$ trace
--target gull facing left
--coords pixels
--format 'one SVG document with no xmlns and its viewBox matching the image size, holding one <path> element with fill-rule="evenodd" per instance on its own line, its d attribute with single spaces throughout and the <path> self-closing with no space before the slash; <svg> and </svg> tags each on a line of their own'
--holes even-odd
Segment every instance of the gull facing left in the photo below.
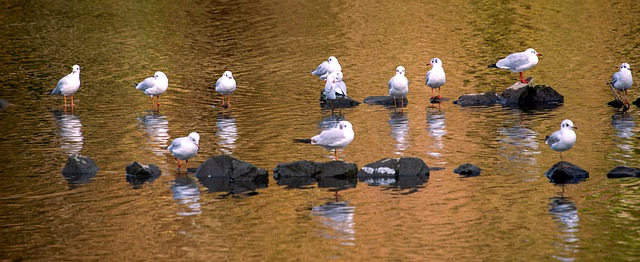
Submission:
<svg viewBox="0 0 640 262">
<path fill-rule="evenodd" d="M 627 63 L 621 63 L 619 71 L 613 74 L 611 82 L 609 84 L 618 91 L 618 93 L 624 91 L 624 95 L 625 95 L 623 103 L 629 106 L 627 94 L 627 90 L 631 87 L 633 83 L 633 79 L 630 65 Z"/>
<path fill-rule="evenodd" d="M 200 137 L 198 133 L 194 132 L 191 132 L 188 137 L 182 137 L 174 139 L 169 147 L 167 148 L 172 154 L 178 163 L 178 169 L 182 168 L 180 160 L 185 160 L 185 170 L 187 170 L 188 163 L 188 159 L 191 158 L 197 154 L 199 149 L 199 141 Z"/>
</svg>

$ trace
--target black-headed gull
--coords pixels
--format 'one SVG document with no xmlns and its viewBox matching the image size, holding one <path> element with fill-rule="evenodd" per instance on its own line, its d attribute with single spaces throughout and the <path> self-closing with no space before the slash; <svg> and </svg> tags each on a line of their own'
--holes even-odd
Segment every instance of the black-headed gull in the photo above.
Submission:
<svg viewBox="0 0 640 262">
<path fill-rule="evenodd" d="M 431 65 L 432 69 L 427 72 L 426 76 L 426 80 L 425 84 L 431 88 L 432 92 L 432 98 L 435 97 L 433 89 L 438 88 L 438 98 L 441 98 L 440 93 L 440 87 L 446 83 L 446 76 L 444 70 L 442 66 L 442 61 L 438 58 L 433 58 L 427 66 Z"/>
<path fill-rule="evenodd" d="M 200 137 L 198 133 L 194 132 L 191 132 L 188 137 L 182 137 L 174 139 L 169 147 L 167 148 L 172 154 L 178 163 L 178 169 L 182 168 L 180 160 L 185 160 L 185 170 L 187 169 L 188 159 L 191 158 L 197 154 L 199 149 L 199 141 Z"/>
<path fill-rule="evenodd" d="M 401 108 L 405 107 L 404 106 L 404 97 L 407 95 L 408 91 L 409 82 L 405 75 L 405 68 L 402 66 L 398 66 L 396 69 L 396 75 L 389 80 L 388 84 L 389 92 L 389 96 L 393 99 L 394 103 L 394 108 L 397 108 L 397 104 L 396 100 L 400 97 L 401 103 Z"/>
<path fill-rule="evenodd" d="M 631 87 L 633 83 L 633 79 L 630 65 L 627 63 L 622 63 L 618 72 L 614 73 L 611 81 L 610 85 L 614 87 L 619 93 L 623 91 L 625 96 L 623 102 L 628 106 L 629 104 L 627 94 L 627 90 Z"/>
<path fill-rule="evenodd" d="M 74 107 L 73 99 L 73 95 L 77 92 L 81 85 L 80 78 L 80 68 L 77 64 L 72 66 L 72 72 L 66 76 L 60 79 L 54 89 L 49 95 L 63 95 L 64 99 L 64 105 L 66 109 L 67 104 L 66 99 L 69 95 L 71 99 L 71 107 Z"/>
<path fill-rule="evenodd" d="M 546 136 L 545 144 L 549 145 L 552 150 L 560 152 L 561 161 L 563 161 L 561 152 L 568 150 L 573 147 L 576 141 L 576 134 L 574 130 L 578 128 L 574 125 L 572 121 L 568 119 L 566 119 L 561 122 L 561 129 L 555 132 L 550 136 Z"/>
<path fill-rule="evenodd" d="M 337 149 L 344 148 L 352 142 L 354 138 L 354 133 L 351 122 L 346 121 L 339 121 L 337 126 L 323 131 L 318 135 L 315 136 L 310 139 L 294 139 L 295 142 L 309 143 L 313 145 L 319 145 L 323 147 L 328 150 L 334 150 L 335 156 L 335 160 L 338 160 L 338 153 Z"/>
<path fill-rule="evenodd" d="M 225 71 L 223 75 L 217 80 L 215 87 L 216 92 L 217 92 L 221 93 L 222 97 L 222 106 L 230 106 L 231 97 L 231 93 L 233 93 L 236 89 L 236 81 L 233 76 L 231 71 Z M 227 104 L 225 104 L 225 96 L 226 94 L 228 98 L 227 100 Z"/>
<path fill-rule="evenodd" d="M 329 74 L 326 81 L 324 90 L 324 94 L 327 99 L 335 99 L 338 97 L 347 97 L 346 84 L 342 80 L 342 72 L 334 72 Z"/>
<path fill-rule="evenodd" d="M 538 63 L 538 57 L 543 55 L 538 53 L 534 49 L 530 48 L 523 52 L 515 53 L 510 54 L 505 58 L 500 59 L 497 63 L 487 66 L 490 68 L 496 68 L 507 69 L 515 73 L 519 73 L 520 77 L 520 82 L 524 83 L 528 83 L 528 81 L 523 79 L 523 71 L 530 69 Z"/>
<path fill-rule="evenodd" d="M 326 80 L 329 74 L 335 72 L 341 71 L 341 66 L 339 63 L 337 58 L 333 56 L 330 56 L 327 60 L 318 65 L 317 69 L 311 72 L 312 74 L 317 76 L 322 80 Z"/>
<path fill-rule="evenodd" d="M 151 96 L 152 104 L 152 110 L 154 110 L 154 95 L 156 98 L 156 103 L 159 112 L 160 109 L 159 96 L 167 91 L 168 85 L 168 79 L 166 75 L 160 71 L 156 71 L 153 77 L 148 77 L 143 81 L 135 85 L 137 90 L 142 90 L 145 95 Z"/>
</svg>

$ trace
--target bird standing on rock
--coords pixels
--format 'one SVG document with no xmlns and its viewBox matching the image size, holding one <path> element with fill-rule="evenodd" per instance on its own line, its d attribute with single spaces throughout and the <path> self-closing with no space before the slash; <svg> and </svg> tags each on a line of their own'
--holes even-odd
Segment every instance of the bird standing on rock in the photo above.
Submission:
<svg viewBox="0 0 640 262">
<path fill-rule="evenodd" d="M 311 72 L 314 75 L 318 76 L 321 80 L 325 80 L 327 79 L 328 75 L 334 72 L 340 72 L 341 70 L 341 66 L 339 63 L 337 58 L 333 56 L 330 56 L 327 60 L 318 65 L 317 69 Z"/>
<path fill-rule="evenodd" d="M 568 119 L 566 119 L 561 122 L 561 129 L 555 132 L 550 136 L 546 136 L 545 144 L 549 145 L 552 150 L 560 152 L 561 161 L 563 161 L 561 152 L 571 149 L 574 145 L 576 141 L 576 134 L 574 130 L 578 128 L 574 125 L 572 121 Z"/>
<path fill-rule="evenodd" d="M 442 61 L 438 58 L 433 58 L 427 66 L 431 65 L 432 69 L 427 72 L 425 84 L 431 88 L 432 92 L 432 98 L 435 97 L 433 89 L 438 88 L 438 93 L 437 98 L 441 98 L 440 91 L 440 87 L 446 83 L 446 76 L 444 70 L 442 66 Z"/>
<path fill-rule="evenodd" d="M 618 72 L 614 73 L 611 81 L 609 84 L 618 91 L 619 95 L 624 90 L 624 99 L 623 103 L 627 106 L 629 105 L 627 94 L 627 90 L 631 87 L 633 83 L 633 79 L 630 65 L 627 63 L 622 63 Z"/>
<path fill-rule="evenodd" d="M 512 72 L 519 73 L 520 77 L 520 82 L 525 84 L 529 82 L 523 79 L 523 71 L 530 69 L 538 63 L 538 57 L 543 55 L 538 53 L 534 49 L 530 48 L 525 51 L 517 53 L 513 53 L 509 55 L 505 58 L 501 59 L 496 63 L 488 66 L 490 68 L 495 68 L 508 69 Z"/>
</svg>

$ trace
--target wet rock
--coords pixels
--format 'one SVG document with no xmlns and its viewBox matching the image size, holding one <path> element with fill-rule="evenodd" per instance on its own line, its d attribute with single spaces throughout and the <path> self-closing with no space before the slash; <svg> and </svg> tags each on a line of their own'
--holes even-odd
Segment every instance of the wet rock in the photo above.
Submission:
<svg viewBox="0 0 640 262">
<path fill-rule="evenodd" d="M 614 108 L 618 109 L 623 108 L 624 104 L 622 101 L 615 99 L 617 100 L 613 100 L 607 103 L 607 105 L 608 105 Z M 636 103 L 635 101 L 634 103 Z"/>
<path fill-rule="evenodd" d="M 133 162 L 126 166 L 126 181 L 134 185 L 138 185 L 142 184 L 146 182 L 150 182 L 154 180 L 161 175 L 161 171 L 157 166 L 152 164 L 144 165 L 138 162 Z"/>
<path fill-rule="evenodd" d="M 504 106 L 529 108 L 539 106 L 558 105 L 564 103 L 564 97 L 555 90 L 549 86 L 543 85 L 529 86 L 531 85 L 520 83 L 516 83 L 502 92 L 501 97 L 503 98 Z"/>
<path fill-rule="evenodd" d="M 431 97 L 429 101 L 432 104 L 436 104 L 441 103 L 445 101 L 449 101 L 450 100 L 449 98 L 439 97 Z"/>
<path fill-rule="evenodd" d="M 98 167 L 92 159 L 86 156 L 82 156 L 77 154 L 73 154 L 68 157 L 65 166 L 62 171 L 62 174 L 68 182 L 72 184 L 79 183 L 84 183 L 89 182 L 91 178 L 95 177 L 95 175 L 99 169 Z"/>
<path fill-rule="evenodd" d="M 279 185 L 296 188 L 307 186 L 317 182 L 319 187 L 343 188 L 356 187 L 356 175 L 358 171 L 357 165 L 353 163 L 347 163 L 342 161 L 320 162 L 316 162 L 305 160 L 279 164 L 273 170 L 275 179 Z"/>
<path fill-rule="evenodd" d="M 553 165 L 550 169 L 545 172 L 545 176 L 553 183 L 560 184 L 573 184 L 578 183 L 584 180 L 589 177 L 589 172 L 577 166 L 565 161 L 561 161 Z"/>
<path fill-rule="evenodd" d="M 633 104 L 639 107 L 640 107 L 640 98 L 637 99 L 633 102 L 631 103 Z"/>
<path fill-rule="evenodd" d="M 202 184 L 208 188 L 210 192 L 220 192 L 239 193 L 268 186 L 268 174 L 267 170 L 259 168 L 246 162 L 239 160 L 228 155 L 221 155 L 208 159 L 197 168 L 195 176 Z"/>
<path fill-rule="evenodd" d="M 607 177 L 610 178 L 621 178 L 632 177 L 636 177 L 640 178 L 640 169 L 636 168 L 632 168 L 624 166 L 619 166 L 608 172 Z"/>
<path fill-rule="evenodd" d="M 373 186 L 386 185 L 393 186 L 397 186 L 403 189 L 406 188 L 414 188 L 423 184 L 429 179 L 430 169 L 422 159 L 414 157 L 402 157 L 393 159 L 387 158 L 365 165 L 357 174 L 358 180 Z"/>
<path fill-rule="evenodd" d="M 486 93 L 474 94 L 466 94 L 462 95 L 456 100 L 453 103 L 464 107 L 469 106 L 489 106 L 501 103 L 502 97 L 495 92 L 491 91 Z"/>
<path fill-rule="evenodd" d="M 323 90 L 321 90 L 320 95 L 319 102 L 320 100 L 320 106 L 323 108 L 348 108 L 357 106 L 361 103 L 349 97 L 338 97 L 335 99 L 327 99 L 324 94 Z"/>
<path fill-rule="evenodd" d="M 469 163 L 465 163 L 454 169 L 454 173 L 458 174 L 462 177 L 470 177 L 479 176 L 482 170 L 479 167 Z"/>
<path fill-rule="evenodd" d="M 392 97 L 388 96 L 369 96 L 363 100 L 363 103 L 373 105 L 394 106 L 394 101 Z M 405 108 L 408 104 L 408 99 L 404 96 L 403 101 Z M 401 102 L 398 98 L 396 101 L 398 106 L 400 106 Z"/>
</svg>

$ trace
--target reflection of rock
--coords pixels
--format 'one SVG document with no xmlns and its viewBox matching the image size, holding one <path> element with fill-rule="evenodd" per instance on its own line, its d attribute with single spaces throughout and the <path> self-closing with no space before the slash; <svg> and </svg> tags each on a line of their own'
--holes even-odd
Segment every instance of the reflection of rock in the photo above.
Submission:
<svg viewBox="0 0 640 262">
<path fill-rule="evenodd" d="M 73 154 L 78 154 L 82 150 L 83 146 L 83 142 L 84 138 L 81 130 L 82 126 L 81 121 L 79 116 L 73 115 L 69 115 L 65 114 L 61 111 L 54 111 L 53 114 L 56 119 L 58 123 L 59 129 L 59 133 L 61 140 L 60 147 L 65 150 L 66 153 Z"/>
<path fill-rule="evenodd" d="M 193 215 L 197 215 L 201 213 L 201 208 L 198 202 L 200 198 L 200 192 L 198 186 L 195 181 L 187 176 L 182 177 L 177 177 L 174 182 L 174 185 L 170 186 L 173 193 L 173 199 L 178 201 L 178 203 L 183 205 L 187 205 L 189 211 L 185 212 L 178 212 L 178 215 L 186 216 Z"/>
<path fill-rule="evenodd" d="M 168 133 L 169 129 L 169 125 L 167 117 L 158 113 L 150 113 L 152 114 L 145 115 L 139 118 L 139 119 L 143 126 L 145 132 L 149 138 L 148 142 L 152 146 L 151 150 L 158 156 L 163 156 L 166 152 L 165 148 L 167 147 L 170 140 L 170 137 Z"/>
<path fill-rule="evenodd" d="M 390 117 L 389 124 L 391 128 L 391 133 L 392 137 L 396 140 L 395 147 L 396 151 L 393 153 L 397 154 L 401 154 L 409 147 L 408 139 L 409 131 L 409 124 L 407 115 L 401 112 L 391 112 Z"/>
<path fill-rule="evenodd" d="M 154 180 L 161 175 L 160 169 L 156 166 L 152 164 L 147 165 L 143 165 L 138 162 L 134 162 L 126 166 L 126 181 L 134 185 L 140 185 L 146 182 L 150 182 Z"/>
<path fill-rule="evenodd" d="M 366 104 L 377 105 L 390 106 L 394 106 L 394 100 L 392 97 L 388 96 L 369 96 L 362 101 Z M 408 104 L 408 100 L 405 96 L 402 101 L 403 101 L 405 108 Z M 400 106 L 402 102 L 398 99 L 396 99 L 396 102 L 398 106 Z"/>
<path fill-rule="evenodd" d="M 216 120 L 216 124 L 217 130 L 215 135 L 219 138 L 217 143 L 222 153 L 227 154 L 232 154 L 236 147 L 235 144 L 238 136 L 238 132 L 236 124 L 236 119 L 230 115 L 224 114 L 219 114 Z"/>
<path fill-rule="evenodd" d="M 89 182 L 91 178 L 95 177 L 95 175 L 99 169 L 95 163 L 92 159 L 86 156 L 82 156 L 77 154 L 71 154 L 68 158 L 62 173 L 66 180 L 71 184 L 85 183 Z"/>
<path fill-rule="evenodd" d="M 632 168 L 624 166 L 619 166 L 608 172 L 607 177 L 610 178 L 616 178 L 635 177 L 639 177 L 640 179 L 640 169 L 636 168 Z"/>
<path fill-rule="evenodd" d="M 481 171 L 482 171 L 479 167 L 469 163 L 465 163 L 454 169 L 454 173 L 458 174 L 463 177 L 471 177 L 480 175 Z"/>
<path fill-rule="evenodd" d="M 549 178 L 550 182 L 558 184 L 565 184 L 578 183 L 583 180 L 589 177 L 589 173 L 585 170 L 577 166 L 565 161 L 561 161 L 553 165 L 550 169 L 545 172 L 545 175 Z"/>
<path fill-rule="evenodd" d="M 221 155 L 216 157 L 210 158 L 200 165 L 197 170 L 195 175 L 202 184 L 208 188 L 210 192 L 220 192 L 239 193 L 249 191 L 268 186 L 268 172 L 264 169 L 260 169 L 253 165 L 243 161 L 238 160 L 228 155 Z"/>
<path fill-rule="evenodd" d="M 305 186 L 317 181 L 319 187 L 344 188 L 355 187 L 356 183 L 355 175 L 358 171 L 357 165 L 352 163 L 348 163 L 341 161 L 334 161 L 323 163 L 304 160 L 294 162 L 279 164 L 273 170 L 275 179 L 279 185 L 285 185 L 289 187 L 300 187 Z"/>
<path fill-rule="evenodd" d="M 333 231 L 324 231 L 321 235 L 324 237 L 331 239 L 339 239 L 343 241 L 355 241 L 355 223 L 354 218 L 355 208 L 354 206 L 350 206 L 348 202 L 330 202 L 323 205 L 312 207 L 311 214 L 318 219 L 323 225 L 332 230 Z M 343 242 L 342 245 L 355 245 L 351 242 Z"/>
<path fill-rule="evenodd" d="M 554 221 L 556 221 L 561 231 L 561 235 L 558 237 L 563 241 L 557 245 L 562 253 L 558 255 L 554 255 L 553 257 L 562 261 L 572 261 L 576 259 L 570 256 L 579 251 L 579 240 L 578 236 L 579 224 L 580 219 L 578 215 L 578 210 L 575 202 L 571 201 L 569 198 L 561 197 L 553 197 L 549 203 L 550 209 L 549 211 L 553 216 Z"/>
<path fill-rule="evenodd" d="M 414 188 L 419 186 L 428 181 L 429 173 L 429 167 L 420 158 L 410 157 L 402 157 L 400 158 L 392 159 L 386 158 L 366 165 L 358 172 L 357 177 L 360 182 L 364 182 L 370 185 L 375 186 L 383 185 L 386 186 L 398 186 L 402 188 Z"/>
</svg>

